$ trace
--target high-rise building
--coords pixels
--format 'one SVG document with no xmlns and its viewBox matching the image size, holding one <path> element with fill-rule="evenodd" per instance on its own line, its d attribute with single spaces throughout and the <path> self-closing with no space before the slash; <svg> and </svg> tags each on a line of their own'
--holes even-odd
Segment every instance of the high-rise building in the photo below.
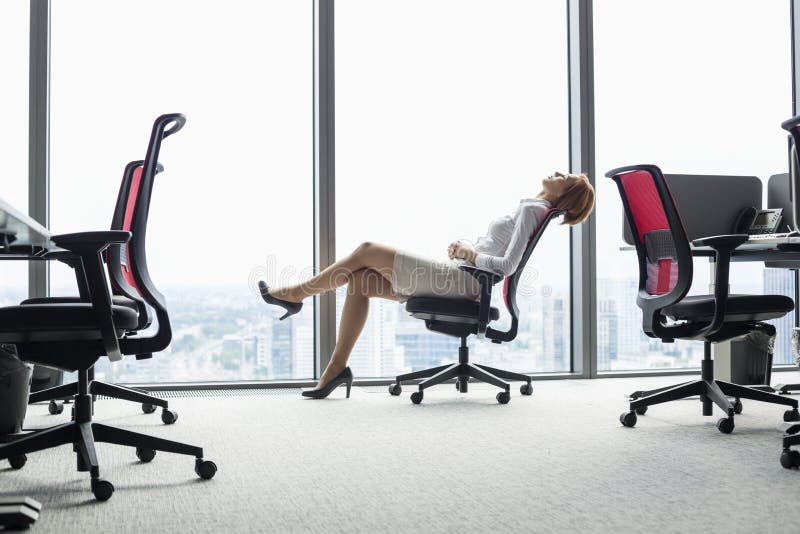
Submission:
<svg viewBox="0 0 800 534">
<path fill-rule="evenodd" d="M 272 376 L 271 367 L 272 363 L 270 346 L 271 336 L 263 335 L 257 335 L 253 337 L 256 370 L 261 374 L 266 377 Z M 271 330 L 269 332 L 271 335 Z"/>
<path fill-rule="evenodd" d="M 618 355 L 618 315 L 615 301 L 611 299 L 603 299 L 598 301 L 597 349 L 598 353 L 598 369 L 612 369 L 612 361 L 616 360 Z"/>
<path fill-rule="evenodd" d="M 776 335 L 773 364 L 789 364 L 794 363 L 790 345 L 790 339 L 791 331 L 794 326 L 795 313 L 790 313 L 781 318 L 770 321 L 777 329 Z M 786 295 L 794 300 L 795 294 L 794 272 L 787 269 L 764 268 L 763 273 L 763 294 Z"/>
<path fill-rule="evenodd" d="M 295 322 L 295 326 L 293 334 L 294 345 L 294 350 L 292 356 L 292 378 L 299 379 L 304 379 L 313 378 L 314 374 L 314 330 L 312 321 L 303 321 L 302 319 Z"/>
<path fill-rule="evenodd" d="M 274 321 L 272 327 L 272 370 L 274 378 L 288 378 L 292 377 L 293 349 L 293 335 L 292 328 L 295 316 L 282 321 Z"/>
<path fill-rule="evenodd" d="M 542 324 L 543 326 L 542 347 L 544 354 L 550 355 L 552 362 L 552 369 L 565 369 L 567 355 L 565 349 L 565 319 L 564 300 L 559 297 L 550 297 L 546 298 L 538 299 L 542 306 Z"/>
</svg>

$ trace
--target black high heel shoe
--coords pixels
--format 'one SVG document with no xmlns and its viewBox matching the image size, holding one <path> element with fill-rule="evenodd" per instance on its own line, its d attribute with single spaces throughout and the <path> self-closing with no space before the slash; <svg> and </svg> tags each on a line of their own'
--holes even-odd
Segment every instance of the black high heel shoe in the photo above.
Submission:
<svg viewBox="0 0 800 534">
<path fill-rule="evenodd" d="M 324 388 L 312 390 L 307 390 L 302 392 L 303 397 L 318 399 L 326 398 L 335 388 L 342 384 L 346 384 L 346 398 L 349 398 L 353 379 L 351 368 L 347 367 L 330 381 Z"/>
<path fill-rule="evenodd" d="M 297 313 L 302 309 L 303 303 L 296 303 L 283 300 L 274 297 L 269 294 L 267 284 L 263 281 L 259 281 L 258 284 L 261 294 L 261 295 L 265 302 L 282 307 L 287 311 L 279 320 L 283 320 L 288 317 Z"/>
</svg>

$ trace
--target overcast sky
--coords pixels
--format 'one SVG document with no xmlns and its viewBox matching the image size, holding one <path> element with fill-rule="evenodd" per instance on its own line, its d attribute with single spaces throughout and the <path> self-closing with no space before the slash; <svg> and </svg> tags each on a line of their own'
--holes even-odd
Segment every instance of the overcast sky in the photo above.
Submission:
<svg viewBox="0 0 800 534">
<path fill-rule="evenodd" d="M 120 2 L 54 0 L 52 26 L 51 226 L 55 233 L 107 228 L 125 162 L 143 157 L 152 121 L 159 113 L 182 112 L 189 118 L 185 129 L 164 143 L 161 160 L 166 168 L 155 188 L 148 239 L 149 261 L 154 279 L 161 285 L 244 285 L 255 270 L 307 272 L 312 263 L 312 1 L 228 2 L 214 6 L 187 0 Z M 494 217 L 513 211 L 521 198 L 536 195 L 541 177 L 568 166 L 567 54 L 565 1 L 339 0 L 336 5 L 337 253 L 342 256 L 363 240 L 374 240 L 443 259 L 450 240 L 478 238 Z M 763 179 L 786 168 L 785 137 L 778 124 L 791 115 L 789 9 L 787 1 L 605 1 L 594 4 L 599 273 L 633 277 L 634 259 L 618 250 L 622 216 L 617 193 L 601 175 L 611 167 L 638 162 L 658 163 L 665 172 L 754 175 Z M 27 206 L 27 1 L 0 4 L 0 68 L 4 74 L 0 104 L 4 173 L 0 196 L 24 210 Z M 568 231 L 560 227 L 548 233 L 535 258 L 541 282 L 566 291 L 568 279 Z M 760 265 L 734 269 L 743 286 L 760 278 Z M 23 280 L 24 266 L 0 265 L 2 280 Z M 71 284 L 71 273 L 54 268 L 54 285 Z"/>
</svg>

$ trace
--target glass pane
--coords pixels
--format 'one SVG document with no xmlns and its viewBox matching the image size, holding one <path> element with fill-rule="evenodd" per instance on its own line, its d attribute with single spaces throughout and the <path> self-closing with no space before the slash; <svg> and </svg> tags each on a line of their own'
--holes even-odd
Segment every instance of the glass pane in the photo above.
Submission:
<svg viewBox="0 0 800 534">
<path fill-rule="evenodd" d="M 602 174 L 615 167 L 644 162 L 657 164 L 665 173 L 750 175 L 762 178 L 766 205 L 766 181 L 770 175 L 787 171 L 786 133 L 779 126 L 792 112 L 789 8 L 787 4 L 719 0 L 703 2 L 678 1 L 666 3 L 626 0 L 594 4 L 596 139 L 598 198 L 597 212 L 598 368 L 602 370 L 642 369 L 697 366 L 702 356 L 702 343 L 687 341 L 665 344 L 641 334 L 641 312 L 635 304 L 638 270 L 635 252 L 620 252 L 623 212 L 616 185 Z M 758 262 L 732 264 L 731 287 L 733 292 L 760 294 L 771 287 L 764 281 L 769 275 L 788 282 L 790 271 L 770 274 Z M 708 262 L 697 258 L 692 293 L 708 294 Z M 779 340 L 789 335 L 783 326 L 779 332 Z M 775 362 L 787 358 L 780 351 Z"/>
<path fill-rule="evenodd" d="M 541 190 L 541 178 L 568 167 L 568 102 L 566 10 L 565 1 L 407 1 L 343 0 L 336 3 L 336 127 L 337 141 L 336 212 L 337 256 L 342 257 L 364 241 L 374 241 L 437 259 L 447 259 L 447 245 L 456 239 L 474 243 L 494 218 L 514 212 L 521 198 L 531 198 Z M 570 369 L 569 232 L 566 226 L 551 225 L 531 258 L 518 299 L 521 320 L 516 341 L 500 345 L 471 338 L 471 358 L 479 363 L 519 371 L 564 371 Z M 372 298 L 369 318 L 350 360 L 356 376 L 387 376 L 458 360 L 458 339 L 427 331 L 423 322 L 409 316 L 401 303 Z M 492 327 L 505 330 L 510 322 L 498 284 L 492 304 L 501 309 L 501 321 Z M 340 288 L 337 299 L 337 322 L 340 318 L 346 288 Z"/>
<path fill-rule="evenodd" d="M 287 321 L 277 322 L 278 310 L 263 303 L 254 285 L 257 279 L 292 281 L 312 265 L 313 238 L 312 149 L 312 2 L 237 0 L 220 4 L 189 1 L 148 1 L 54 0 L 52 11 L 52 228 L 59 232 L 108 228 L 125 163 L 144 157 L 153 120 L 162 113 L 181 112 L 187 116 L 186 128 L 164 141 L 160 158 L 166 170 L 156 178 L 147 232 L 148 262 L 152 278 L 166 296 L 173 330 L 172 346 L 152 359 L 101 365 L 98 370 L 105 378 L 124 382 L 307 378 L 313 375 L 313 306 Z M 73 274 L 63 267 L 53 272 L 53 294 L 75 294 Z M 86 25 L 88 19 L 104 23 Z"/>
<path fill-rule="evenodd" d="M 0 180 L 0 198 L 23 213 L 28 213 L 28 120 L 29 6 L 28 2 L 0 2 L 0 70 L 2 74 L 2 97 L 0 101 L 0 135 L 3 141 L 0 145 L 0 157 L 3 162 L 3 176 Z M 0 306 L 16 304 L 28 296 L 28 272 L 27 261 L 0 261 Z"/>
</svg>

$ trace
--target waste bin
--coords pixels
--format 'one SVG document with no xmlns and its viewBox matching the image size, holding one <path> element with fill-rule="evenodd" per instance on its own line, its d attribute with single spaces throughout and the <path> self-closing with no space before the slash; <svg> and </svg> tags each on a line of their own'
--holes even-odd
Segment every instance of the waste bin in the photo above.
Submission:
<svg viewBox="0 0 800 534">
<path fill-rule="evenodd" d="M 20 432 L 25 417 L 32 374 L 33 366 L 23 362 L 17 357 L 16 346 L 7 344 L 0 344 L 0 436 Z"/>
<path fill-rule="evenodd" d="M 775 331 L 773 325 L 765 324 L 759 329 L 755 329 L 746 335 L 738 337 L 722 343 L 715 344 L 714 351 L 714 374 L 717 379 L 742 385 L 769 385 L 771 381 L 771 371 L 773 360 L 775 337 Z"/>
</svg>

